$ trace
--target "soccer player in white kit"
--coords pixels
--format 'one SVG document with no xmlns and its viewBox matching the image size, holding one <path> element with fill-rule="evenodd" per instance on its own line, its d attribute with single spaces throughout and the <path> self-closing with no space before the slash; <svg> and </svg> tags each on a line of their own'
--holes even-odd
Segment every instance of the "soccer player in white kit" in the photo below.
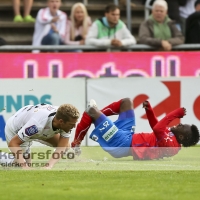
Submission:
<svg viewBox="0 0 200 200">
<path fill-rule="evenodd" d="M 70 147 L 70 136 L 71 130 L 75 127 L 80 114 L 78 110 L 73 105 L 69 104 L 64 104 L 59 107 L 46 104 L 40 104 L 36 105 L 29 105 L 24 107 L 19 110 L 11 117 L 10 117 L 6 123 L 5 130 L 6 140 L 9 148 L 14 155 L 19 155 L 12 159 L 0 159 L 0 164 L 7 162 L 18 162 L 23 169 L 29 169 L 28 163 L 32 161 L 29 159 L 25 159 L 30 153 L 30 146 L 32 145 L 32 141 L 36 141 L 47 145 L 52 147 L 56 147 L 55 153 L 59 154 L 64 153 L 66 149 Z M 58 160 L 53 158 L 55 157 L 52 154 L 51 158 L 46 165 L 46 169 L 51 169 Z"/>
</svg>

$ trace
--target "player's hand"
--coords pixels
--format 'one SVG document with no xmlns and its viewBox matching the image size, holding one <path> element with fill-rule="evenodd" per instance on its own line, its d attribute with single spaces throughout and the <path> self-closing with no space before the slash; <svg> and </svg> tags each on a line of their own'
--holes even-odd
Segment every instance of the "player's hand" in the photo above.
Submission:
<svg viewBox="0 0 200 200">
<path fill-rule="evenodd" d="M 50 163 L 46 163 L 44 167 L 40 168 L 43 170 L 51 170 L 52 168 L 53 167 L 48 164 Z"/>
<path fill-rule="evenodd" d="M 143 104 L 143 108 L 148 109 L 149 102 L 148 101 L 144 101 Z"/>
<path fill-rule="evenodd" d="M 44 167 L 41 169 L 46 170 L 51 170 L 53 168 L 49 166 L 45 166 L 47 167 Z"/>
<path fill-rule="evenodd" d="M 186 115 L 186 108 L 183 107 L 182 109 L 184 110 L 184 115 Z"/>
<path fill-rule="evenodd" d="M 19 163 L 22 169 L 25 170 L 32 170 L 34 168 L 29 167 L 27 163 L 26 162 L 24 163 Z M 16 165 L 18 165 L 17 162 Z"/>
</svg>

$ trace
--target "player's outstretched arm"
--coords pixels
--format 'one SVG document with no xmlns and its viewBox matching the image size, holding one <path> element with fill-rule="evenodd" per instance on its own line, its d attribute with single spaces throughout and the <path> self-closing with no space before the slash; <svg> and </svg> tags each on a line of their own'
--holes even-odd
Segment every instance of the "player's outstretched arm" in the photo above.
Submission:
<svg viewBox="0 0 200 200">
<path fill-rule="evenodd" d="M 182 118 L 185 114 L 186 116 L 186 109 L 184 108 L 179 108 L 173 111 L 168 114 L 153 127 L 153 130 L 155 134 L 157 139 L 161 139 L 163 137 L 163 133 L 164 133 L 166 128 L 170 122 L 177 118 Z"/>
<path fill-rule="evenodd" d="M 144 101 L 143 104 L 143 108 L 145 109 L 148 120 L 150 125 L 153 131 L 153 127 L 158 123 L 158 121 L 152 108 L 149 102 L 148 101 Z"/>
<path fill-rule="evenodd" d="M 70 148 L 70 138 L 68 138 L 60 137 L 58 144 L 56 148 L 56 149 L 52 155 L 52 156 L 46 165 L 47 166 L 42 168 L 45 169 L 52 169 L 55 164 L 60 160 L 60 157 L 61 159 L 64 153 L 65 153 L 66 149 Z M 58 156 L 59 155 L 61 156 Z"/>
</svg>

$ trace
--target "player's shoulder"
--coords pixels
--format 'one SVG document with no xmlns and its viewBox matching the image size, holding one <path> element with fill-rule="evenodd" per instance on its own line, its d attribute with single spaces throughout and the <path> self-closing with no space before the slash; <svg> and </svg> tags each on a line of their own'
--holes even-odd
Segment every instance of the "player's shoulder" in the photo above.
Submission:
<svg viewBox="0 0 200 200">
<path fill-rule="evenodd" d="M 34 111 L 33 112 L 35 113 L 34 117 L 36 120 L 43 121 L 47 120 L 56 114 L 58 107 L 59 106 L 55 106 L 48 104 L 39 104 L 34 107 Z"/>
</svg>

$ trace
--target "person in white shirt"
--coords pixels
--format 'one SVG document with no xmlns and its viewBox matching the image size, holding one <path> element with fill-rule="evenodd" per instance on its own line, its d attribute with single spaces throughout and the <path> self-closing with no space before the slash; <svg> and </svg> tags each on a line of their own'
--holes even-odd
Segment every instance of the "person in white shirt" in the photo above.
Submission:
<svg viewBox="0 0 200 200">
<path fill-rule="evenodd" d="M 10 150 L 15 155 L 15 158 L 9 159 L 0 159 L 0 164 L 5 163 L 13 162 L 17 162 L 24 169 L 29 169 L 29 163 L 31 163 L 30 156 L 26 156 L 30 154 L 30 146 L 32 145 L 32 141 L 36 141 L 49 146 L 57 148 L 54 153 L 53 153 L 51 158 L 46 165 L 46 169 L 50 169 L 57 163 L 59 159 L 54 159 L 56 158 L 53 154 L 61 154 L 67 150 L 70 146 L 70 136 L 71 130 L 75 127 L 80 114 L 78 110 L 73 105 L 69 104 L 64 104 L 59 107 L 46 104 L 40 104 L 36 105 L 30 105 L 23 107 L 7 120 L 5 128 L 5 134 L 7 143 Z M 28 157 L 30 159 L 24 159 Z"/>
<path fill-rule="evenodd" d="M 69 45 L 84 45 L 85 43 L 85 39 L 89 29 L 92 23 L 91 19 L 88 15 L 87 9 L 83 3 L 76 3 L 72 6 L 70 18 L 67 22 L 66 33 L 65 39 L 65 43 Z"/>
<path fill-rule="evenodd" d="M 48 0 L 47 3 L 48 3 L 48 7 L 40 9 L 37 15 L 35 25 L 32 46 L 49 45 L 60 45 L 64 44 L 64 43 L 66 28 L 67 15 L 59 9 L 61 5 L 61 0 Z M 39 52 L 38 50 L 34 50 L 33 52 Z"/>
<path fill-rule="evenodd" d="M 109 4 L 105 9 L 105 17 L 99 19 L 94 22 L 89 30 L 89 31 L 86 37 L 86 42 L 84 42 L 88 45 L 92 45 L 100 47 L 112 47 L 110 46 L 117 47 L 123 47 L 131 45 L 136 44 L 136 40 L 132 34 L 130 32 L 124 23 L 120 19 L 120 11 L 119 7 L 113 4 Z"/>
</svg>

